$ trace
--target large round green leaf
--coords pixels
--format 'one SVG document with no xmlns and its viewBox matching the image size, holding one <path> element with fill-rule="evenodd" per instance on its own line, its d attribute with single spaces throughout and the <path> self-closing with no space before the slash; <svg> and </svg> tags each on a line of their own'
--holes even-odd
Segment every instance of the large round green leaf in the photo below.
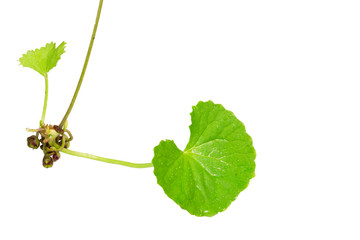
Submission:
<svg viewBox="0 0 360 240">
<path fill-rule="evenodd" d="M 166 194 L 184 209 L 190 213 L 197 216 L 212 216 L 226 209 L 237 196 L 243 190 L 248 186 L 249 180 L 255 176 L 255 161 L 256 154 L 253 146 L 251 137 L 246 133 L 244 125 L 236 118 L 232 112 L 227 110 L 222 105 L 209 102 L 200 102 L 194 107 L 191 115 L 192 123 L 190 127 L 190 139 L 184 151 L 179 150 L 174 142 L 169 140 L 161 141 L 159 145 L 154 148 L 155 155 L 152 161 L 154 168 L 154 174 L 156 175 L 158 183 L 164 190 Z"/>
</svg>

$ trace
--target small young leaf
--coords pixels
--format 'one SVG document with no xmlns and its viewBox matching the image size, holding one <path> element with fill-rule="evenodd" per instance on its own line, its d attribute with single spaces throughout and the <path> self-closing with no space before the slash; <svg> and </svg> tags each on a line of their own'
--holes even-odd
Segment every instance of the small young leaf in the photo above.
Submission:
<svg viewBox="0 0 360 240">
<path fill-rule="evenodd" d="M 212 216 L 224 210 L 235 200 L 239 193 L 247 187 L 250 179 L 255 176 L 255 161 L 256 154 L 253 146 L 251 137 L 246 133 L 244 125 L 235 117 L 233 113 L 227 110 L 222 105 L 209 102 L 200 102 L 194 107 L 191 114 L 192 124 L 190 127 L 190 139 L 184 151 L 179 150 L 173 141 L 168 140 L 160 142 L 158 146 L 154 148 L 155 155 L 152 161 L 158 184 L 161 186 L 166 194 L 184 209 L 190 213 L 197 216 Z"/>
<path fill-rule="evenodd" d="M 56 44 L 52 42 L 47 44 L 46 45 L 46 46 L 39 49 L 31 50 L 24 54 L 23 55 L 19 60 L 21 65 L 31 68 L 39 73 L 44 76 L 53 68 L 54 68 L 59 60 L 61 55 L 65 52 L 65 42 L 62 42 L 56 49 Z"/>
</svg>

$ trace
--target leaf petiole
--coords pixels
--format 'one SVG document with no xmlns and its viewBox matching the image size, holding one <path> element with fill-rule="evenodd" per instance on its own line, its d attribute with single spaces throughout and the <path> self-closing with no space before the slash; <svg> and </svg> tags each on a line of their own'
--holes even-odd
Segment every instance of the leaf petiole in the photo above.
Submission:
<svg viewBox="0 0 360 240">
<path fill-rule="evenodd" d="M 95 24 L 94 26 L 92 35 L 88 49 L 88 50 L 85 61 L 83 67 L 82 72 L 79 79 L 76 89 L 71 102 L 68 108 L 66 113 L 63 118 L 60 124 L 59 125 L 60 128 L 64 128 L 63 127 L 73 107 L 80 89 L 82 84 L 83 78 L 84 78 L 87 67 L 90 57 L 92 49 L 96 34 L 99 21 L 101 13 L 103 2 L 103 0 L 100 0 L 97 13 Z"/>
<path fill-rule="evenodd" d="M 44 102 L 42 115 L 40 123 L 40 126 L 43 126 L 44 124 L 45 117 L 47 108 L 48 96 L 48 76 L 49 75 L 45 74 L 45 93 Z"/>
<path fill-rule="evenodd" d="M 103 162 L 121 165 L 124 166 L 135 168 L 146 168 L 153 167 L 153 164 L 151 163 L 133 163 L 124 161 L 101 157 L 90 154 L 73 151 L 65 148 L 60 151 L 62 152 L 71 155 L 79 157 L 87 158 Z"/>
</svg>

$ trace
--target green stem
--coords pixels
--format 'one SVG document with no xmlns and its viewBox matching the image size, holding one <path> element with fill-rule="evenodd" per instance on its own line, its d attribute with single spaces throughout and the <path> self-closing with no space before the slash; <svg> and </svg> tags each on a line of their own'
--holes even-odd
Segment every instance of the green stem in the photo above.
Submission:
<svg viewBox="0 0 360 240">
<path fill-rule="evenodd" d="M 92 35 L 88 49 L 88 51 L 86 57 L 77 87 L 74 94 L 71 102 L 68 108 L 66 113 L 63 118 L 59 126 L 61 128 L 63 127 L 72 109 L 76 99 L 82 83 L 86 70 L 88 64 L 92 49 L 95 38 L 98 25 L 101 13 L 103 2 L 103 0 L 100 0 L 97 13 L 95 24 L 94 26 Z"/>
<path fill-rule="evenodd" d="M 80 157 L 87 158 L 103 162 L 121 165 L 124 166 L 135 168 L 146 168 L 153 167 L 153 164 L 151 163 L 134 163 L 118 160 L 107 158 L 105 158 L 89 154 L 70 150 L 65 148 L 60 151 L 67 154 Z"/>
<path fill-rule="evenodd" d="M 44 123 L 47 107 L 48 95 L 48 76 L 49 75 L 45 74 L 45 95 L 43 109 L 42 115 L 40 123 L 40 125 L 41 127 Z"/>
</svg>

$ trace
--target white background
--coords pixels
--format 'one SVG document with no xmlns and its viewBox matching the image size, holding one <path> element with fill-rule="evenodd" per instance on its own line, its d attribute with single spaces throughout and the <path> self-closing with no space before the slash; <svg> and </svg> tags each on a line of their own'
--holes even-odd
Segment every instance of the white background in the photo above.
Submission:
<svg viewBox="0 0 360 240">
<path fill-rule="evenodd" d="M 153 156 L 153 149 L 162 139 L 173 139 L 180 148 L 184 148 L 189 137 L 189 131 L 191 106 L 210 99 L 232 111 L 244 123 L 257 151 L 256 176 L 226 211 L 211 218 L 193 216 L 183 210 L 164 194 L 151 169 L 133 169 L 65 155 L 50 169 L 42 168 L 42 151 L 32 151 L 26 147 L 27 127 L 36 128 L 41 115 L 44 86 L 43 78 L 32 70 L 18 66 L 17 59 L 28 50 L 40 47 L 51 41 L 68 43 L 65 53 L 55 69 L 51 70 L 47 123 L 58 124 L 72 98 L 86 53 L 98 4 L 97 0 L 15 0 L 2 2 L 0 9 L 0 104 L 1 108 L 0 169 L 0 239 L 185 239 L 360 239 L 360 199 L 359 195 L 360 171 L 360 92 L 360 4 L 358 0 L 247 1 L 231 0 L 137 0 L 125 1 L 105 0 L 97 37 L 82 89 L 69 120 L 69 128 L 75 136 L 71 149 L 134 162 L 150 162 Z"/>
</svg>

